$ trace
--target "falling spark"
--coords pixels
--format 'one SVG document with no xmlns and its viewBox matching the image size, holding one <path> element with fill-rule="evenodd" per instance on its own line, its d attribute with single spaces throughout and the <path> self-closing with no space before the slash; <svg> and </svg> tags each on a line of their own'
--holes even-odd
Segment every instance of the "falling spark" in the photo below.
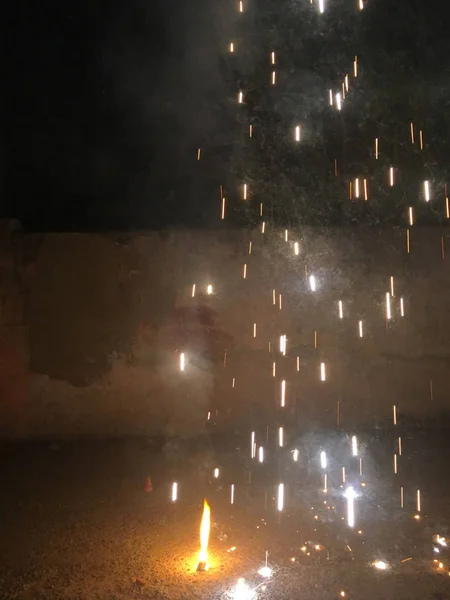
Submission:
<svg viewBox="0 0 450 600">
<path fill-rule="evenodd" d="M 347 73 L 345 76 L 344 82 L 345 84 L 345 88 L 348 93 L 349 89 L 349 77 Z"/>
<path fill-rule="evenodd" d="M 184 371 L 185 369 L 185 355 L 186 354 L 182 353 L 180 355 L 180 371 Z"/>
<path fill-rule="evenodd" d="M 412 121 L 410 124 L 410 125 L 411 143 L 413 144 L 415 143 L 414 130 L 414 125 Z"/>
<path fill-rule="evenodd" d="M 342 102 L 341 93 L 336 93 L 335 97 L 337 109 L 339 111 L 341 111 L 342 106 Z"/>
<path fill-rule="evenodd" d="M 397 409 L 396 405 L 393 405 L 393 424 L 396 425 L 397 425 Z"/>
<path fill-rule="evenodd" d="M 286 228 L 285 232 L 284 237 L 285 242 L 288 242 L 288 231 Z"/>
<path fill-rule="evenodd" d="M 312 274 L 309 278 L 310 287 L 311 291 L 316 291 L 316 282 L 314 274 L 313 276 Z"/>
<path fill-rule="evenodd" d="M 275 53 L 273 50 L 271 53 L 271 64 L 274 65 L 275 65 L 276 60 L 275 57 Z"/>
<path fill-rule="evenodd" d="M 239 578 L 235 586 L 232 591 L 227 597 L 229 597 L 233 600 L 254 600 L 256 597 L 256 593 L 246 582 L 244 578 Z"/>
<path fill-rule="evenodd" d="M 356 457 L 358 454 L 357 438 L 356 436 L 352 436 L 352 455 Z"/>
<path fill-rule="evenodd" d="M 343 304 L 341 300 L 339 300 L 338 304 L 339 314 L 339 318 L 342 319 L 343 319 Z"/>
<path fill-rule="evenodd" d="M 200 160 L 201 154 L 201 150 L 202 149 L 198 148 L 197 155 L 197 160 Z"/>
<path fill-rule="evenodd" d="M 404 508 L 404 489 L 402 485 L 400 488 L 400 504 L 401 508 Z"/>
<path fill-rule="evenodd" d="M 172 502 L 176 502 L 177 501 L 178 493 L 178 486 L 177 482 L 174 482 L 172 485 L 172 489 L 171 498 Z"/>
<path fill-rule="evenodd" d="M 276 364 L 274 360 L 272 367 L 272 374 L 274 378 L 276 375 Z"/>
<path fill-rule="evenodd" d="M 243 267 L 243 279 L 246 279 L 247 275 L 247 264 L 244 264 Z"/>
<path fill-rule="evenodd" d="M 222 198 L 221 213 L 221 219 L 224 220 L 225 218 L 225 213 L 226 201 L 225 197 Z"/>
<path fill-rule="evenodd" d="M 329 93 L 329 102 L 330 106 L 333 106 L 333 92 L 330 88 Z"/>
<path fill-rule="evenodd" d="M 328 477 L 326 473 L 324 475 L 324 481 L 323 492 L 326 494 L 328 491 Z"/>
<path fill-rule="evenodd" d="M 393 185 L 394 187 L 394 167 L 390 167 L 389 172 L 389 178 L 391 188 Z"/>
<path fill-rule="evenodd" d="M 285 407 L 285 403 L 286 385 L 286 381 L 284 380 L 282 380 L 281 385 L 281 407 Z"/>
<path fill-rule="evenodd" d="M 284 356 L 286 355 L 287 343 L 287 339 L 286 335 L 282 335 L 281 337 L 280 335 L 280 351 Z"/>
<path fill-rule="evenodd" d="M 409 255 L 410 251 L 410 231 L 408 228 L 406 231 L 406 238 L 407 252 Z"/>
<path fill-rule="evenodd" d="M 400 299 L 400 311 L 401 317 L 404 317 L 404 300 L 402 296 Z"/>
<path fill-rule="evenodd" d="M 363 336 L 363 323 L 360 319 L 359 324 L 359 337 L 362 338 Z"/>
<path fill-rule="evenodd" d="M 326 469 L 327 467 L 327 458 L 326 453 L 325 451 L 321 451 L 320 456 L 320 464 L 322 469 Z"/>
<path fill-rule="evenodd" d="M 390 294 L 388 291 L 386 294 L 386 317 L 389 321 L 391 318 L 391 305 Z"/>
<path fill-rule="evenodd" d="M 358 75 L 358 58 L 356 55 L 354 58 L 353 68 L 354 66 L 354 77 L 356 78 Z"/>
<path fill-rule="evenodd" d="M 284 484 L 280 483 L 278 486 L 277 508 L 277 509 L 280 513 L 283 510 L 284 506 Z"/>
<path fill-rule="evenodd" d="M 320 371 L 321 381 L 325 381 L 326 379 L 325 367 L 325 363 L 323 361 L 320 366 Z"/>
<path fill-rule="evenodd" d="M 450 208 L 449 199 L 447 196 L 445 200 L 446 202 L 446 218 L 450 218 Z"/>
<path fill-rule="evenodd" d="M 265 462 L 264 461 L 264 449 L 261 445 L 258 450 L 258 461 L 261 463 Z"/>
<path fill-rule="evenodd" d="M 398 439 L 398 452 L 399 456 L 402 456 L 402 439 L 400 436 Z"/>
<path fill-rule="evenodd" d="M 296 358 L 296 365 L 297 373 L 300 369 L 300 360 L 298 355 Z"/>
<path fill-rule="evenodd" d="M 243 2 L 244 1 L 240 0 L 239 5 L 239 12 L 241 12 L 242 14 L 243 10 Z"/>
<path fill-rule="evenodd" d="M 253 337 L 256 338 L 257 330 L 256 326 L 257 328 L 257 326 L 255 322 L 253 325 Z"/>
<path fill-rule="evenodd" d="M 375 138 L 375 158 L 378 159 L 379 157 L 379 142 L 378 138 Z"/>
<path fill-rule="evenodd" d="M 413 208 L 411 205 L 409 208 L 409 225 L 412 226 L 414 222 L 413 219 Z"/>
<path fill-rule="evenodd" d="M 364 178 L 363 182 L 364 190 L 364 198 L 366 202 L 368 199 L 368 188 L 367 179 Z"/>
<path fill-rule="evenodd" d="M 293 459 L 296 463 L 297 461 L 298 463 L 299 451 L 298 449 L 294 449 L 293 454 Z"/>
<path fill-rule="evenodd" d="M 243 199 L 246 200 L 247 200 L 247 184 L 244 184 L 243 187 Z"/>
<path fill-rule="evenodd" d="M 249 244 L 248 254 L 251 255 L 252 253 L 252 241 L 250 241 Z"/>
<path fill-rule="evenodd" d="M 243 92 L 241 91 L 239 91 L 238 98 L 238 103 L 243 103 Z"/>
<path fill-rule="evenodd" d="M 364 5 L 363 0 L 359 0 L 358 6 L 359 4 L 359 9 L 362 10 L 364 9 Z"/>
<path fill-rule="evenodd" d="M 207 287 L 207 295 L 212 295 L 213 291 L 213 287 L 210 283 Z"/>
<path fill-rule="evenodd" d="M 385 562 L 381 560 L 378 560 L 372 563 L 375 568 L 379 570 L 387 570 L 388 568 L 388 564 Z"/>
<path fill-rule="evenodd" d="M 272 71 L 272 75 L 271 79 L 272 85 L 275 85 L 276 81 L 276 72 L 274 71 Z"/>
<path fill-rule="evenodd" d="M 219 476 L 220 472 L 218 468 L 215 468 L 214 471 L 214 478 L 217 478 L 215 479 L 219 478 Z"/>
<path fill-rule="evenodd" d="M 423 150 L 424 145 L 423 140 L 423 132 L 421 129 L 419 132 L 420 145 L 420 149 Z"/>
<path fill-rule="evenodd" d="M 424 191 L 425 201 L 428 202 L 430 201 L 430 192 L 429 181 L 424 181 Z"/>
<path fill-rule="evenodd" d="M 356 495 L 354 490 L 352 486 L 349 486 L 346 491 L 345 495 L 347 499 L 347 522 L 349 527 L 353 528 L 355 523 L 354 500 Z"/>
<path fill-rule="evenodd" d="M 233 484 L 231 484 L 230 491 L 230 504 L 234 504 L 235 489 L 235 485 Z"/>
<path fill-rule="evenodd" d="M 272 294 L 273 301 L 273 305 L 276 305 L 276 291 L 274 288 Z"/>
<path fill-rule="evenodd" d="M 278 442 L 280 447 L 283 447 L 284 443 L 284 432 L 283 427 L 279 427 L 278 434 Z"/>
<path fill-rule="evenodd" d="M 359 178 L 356 178 L 355 181 L 355 197 L 358 198 L 359 198 L 360 194 L 359 183 Z"/>
<path fill-rule="evenodd" d="M 294 253 L 297 257 L 299 254 L 299 244 L 300 243 L 296 242 L 294 244 Z"/>
<path fill-rule="evenodd" d="M 359 460 L 359 473 L 362 477 L 363 473 L 363 461 L 362 456 Z"/>
<path fill-rule="evenodd" d="M 325 9 L 325 5 L 324 0 L 319 0 L 319 11 L 322 15 L 323 14 Z"/>
<path fill-rule="evenodd" d="M 300 126 L 296 126 L 295 129 L 295 141 L 299 142 L 300 140 Z"/>
<path fill-rule="evenodd" d="M 253 126 L 251 123 L 249 126 L 249 136 L 251 139 L 253 131 Z"/>
<path fill-rule="evenodd" d="M 342 467 L 342 482 L 345 483 L 346 481 L 346 471 L 345 467 Z"/>
<path fill-rule="evenodd" d="M 232 386 L 234 389 L 235 385 L 236 379 L 233 377 L 232 382 Z"/>
<path fill-rule="evenodd" d="M 417 512 L 421 512 L 421 494 L 420 489 L 418 489 L 416 495 L 416 506 Z"/>
<path fill-rule="evenodd" d="M 255 458 L 255 433 L 253 430 L 251 433 L 251 457 L 252 459 Z"/>
<path fill-rule="evenodd" d="M 394 291 L 394 277 L 392 276 L 391 275 L 390 280 L 391 296 L 393 297 L 395 296 Z"/>
<path fill-rule="evenodd" d="M 230 53 L 233 53 L 234 51 L 234 43 L 232 42 L 231 41 L 229 49 Z"/>
<path fill-rule="evenodd" d="M 397 455 L 398 454 L 394 453 L 394 474 L 397 474 L 398 472 L 397 459 Z"/>
</svg>

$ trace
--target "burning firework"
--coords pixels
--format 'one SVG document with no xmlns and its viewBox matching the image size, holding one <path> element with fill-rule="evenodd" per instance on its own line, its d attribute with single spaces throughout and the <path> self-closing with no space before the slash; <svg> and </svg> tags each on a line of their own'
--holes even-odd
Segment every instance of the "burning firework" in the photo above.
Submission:
<svg viewBox="0 0 450 600">
<path fill-rule="evenodd" d="M 209 540 L 211 519 L 210 518 L 210 507 L 208 503 L 205 498 L 203 507 L 203 511 L 200 528 L 200 550 L 198 558 L 198 562 L 197 571 L 208 571 L 208 546 Z"/>
</svg>

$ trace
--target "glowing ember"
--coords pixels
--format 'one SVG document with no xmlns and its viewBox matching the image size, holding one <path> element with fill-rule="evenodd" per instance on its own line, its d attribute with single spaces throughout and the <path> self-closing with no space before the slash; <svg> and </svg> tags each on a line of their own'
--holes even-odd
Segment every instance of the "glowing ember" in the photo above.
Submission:
<svg viewBox="0 0 450 600">
<path fill-rule="evenodd" d="M 204 502 L 202 518 L 200 528 L 200 550 L 198 560 L 199 560 L 197 570 L 200 571 L 204 571 L 208 570 L 208 546 L 210 531 L 210 524 L 211 520 L 210 515 L 210 507 L 208 503 L 205 498 Z"/>
</svg>

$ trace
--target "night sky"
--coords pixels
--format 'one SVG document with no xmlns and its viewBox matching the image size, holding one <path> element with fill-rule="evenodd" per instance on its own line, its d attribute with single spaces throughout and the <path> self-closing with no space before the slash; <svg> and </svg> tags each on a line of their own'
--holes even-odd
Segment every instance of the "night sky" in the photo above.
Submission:
<svg viewBox="0 0 450 600">
<path fill-rule="evenodd" d="M 11 101 L 4 166 L 6 187 L 1 216 L 19 219 L 26 229 L 55 230 L 90 230 L 160 228 L 172 226 L 217 227 L 220 183 L 232 188 L 237 164 L 243 161 L 242 123 L 236 113 L 236 93 L 239 83 L 258 92 L 260 80 L 270 72 L 267 65 L 262 70 L 260 52 L 266 31 L 270 32 L 270 11 L 283 8 L 270 0 L 258 1 L 259 18 L 241 23 L 237 41 L 246 46 L 246 66 L 237 68 L 227 59 L 227 43 L 236 37 L 236 3 L 174 0 L 58 3 L 45 0 L 39 3 L 24 2 L 13 8 L 7 87 Z M 446 56 L 446 31 L 449 9 L 431 7 L 431 2 L 372 0 L 357 34 L 343 31 L 339 40 L 339 13 L 329 0 L 330 10 L 318 39 L 325 45 L 302 43 L 305 33 L 299 30 L 290 47 L 292 78 L 305 77 L 305 70 L 295 69 L 294 58 L 300 53 L 308 59 L 308 76 L 317 77 L 326 99 L 326 78 L 335 66 L 337 81 L 342 74 L 340 61 L 357 41 L 367 76 L 365 94 L 388 86 L 395 100 L 397 88 L 417 80 L 417 94 L 425 98 L 420 106 L 427 106 L 428 129 L 438 148 L 432 160 L 435 175 L 447 156 L 449 66 Z M 268 144 L 252 159 L 255 174 L 267 156 L 271 158 L 271 180 L 288 169 Z M 403 118 L 407 127 L 409 116 L 394 100 L 387 119 Z M 261 107 L 261 131 L 265 127 L 278 104 Z M 290 33 L 281 19 L 277 24 L 279 39 L 288 39 Z M 391 76 L 400 70 L 406 77 L 402 83 Z M 351 1 L 336 0 L 335 5 L 354 7 Z M 201 147 L 205 161 L 197 161 L 197 147 Z M 364 113 L 366 104 L 356 108 Z M 267 196 L 274 192 L 264 188 Z"/>
</svg>

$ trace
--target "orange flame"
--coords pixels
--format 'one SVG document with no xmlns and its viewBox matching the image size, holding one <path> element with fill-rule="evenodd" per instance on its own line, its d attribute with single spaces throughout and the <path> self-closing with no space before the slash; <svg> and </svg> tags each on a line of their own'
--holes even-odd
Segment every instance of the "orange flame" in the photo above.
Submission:
<svg viewBox="0 0 450 600">
<path fill-rule="evenodd" d="M 208 550 L 208 546 L 210 531 L 210 507 L 206 499 L 204 500 L 203 513 L 200 528 L 200 543 L 199 562 L 205 564 L 207 569 Z"/>
</svg>

